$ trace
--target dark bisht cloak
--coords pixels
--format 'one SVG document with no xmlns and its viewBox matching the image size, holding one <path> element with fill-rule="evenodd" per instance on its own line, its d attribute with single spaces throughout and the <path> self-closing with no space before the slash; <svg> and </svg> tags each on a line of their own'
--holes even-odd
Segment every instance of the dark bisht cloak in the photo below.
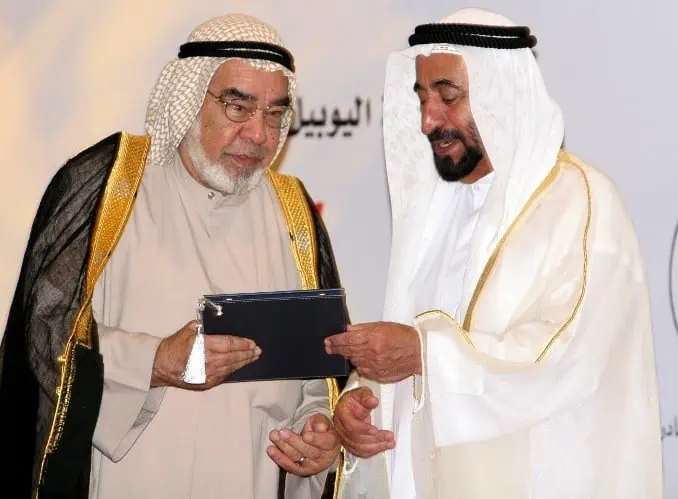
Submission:
<svg viewBox="0 0 678 499">
<path fill-rule="evenodd" d="M 144 167 L 149 139 L 117 132 L 71 159 L 57 172 L 44 193 L 32 226 L 0 350 L 0 482 L 3 490 L 13 498 L 68 499 L 86 498 L 88 494 L 92 438 L 103 392 L 103 360 L 98 350 L 97 331 L 87 303 L 88 269 L 99 255 L 93 255 L 92 242 L 98 221 L 106 217 L 106 209 L 102 209 L 104 197 L 114 198 L 120 194 L 112 191 L 115 164 L 137 170 L 139 180 Z M 317 244 L 317 275 L 320 288 L 341 287 L 327 231 L 310 198 L 302 186 L 305 199 L 311 209 Z M 137 192 L 135 188 L 130 194 L 130 209 Z"/>
</svg>

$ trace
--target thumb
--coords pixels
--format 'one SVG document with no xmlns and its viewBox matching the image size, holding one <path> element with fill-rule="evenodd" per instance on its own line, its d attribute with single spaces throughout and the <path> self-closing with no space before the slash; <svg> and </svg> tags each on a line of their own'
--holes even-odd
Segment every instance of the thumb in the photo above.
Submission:
<svg viewBox="0 0 678 499">
<path fill-rule="evenodd" d="M 326 432 L 329 428 L 329 420 L 322 414 L 316 414 L 311 417 L 307 423 L 310 423 L 311 429 L 316 432 Z"/>
<path fill-rule="evenodd" d="M 378 406 L 378 399 L 375 397 L 370 389 L 366 387 L 362 387 L 355 390 L 354 391 L 350 401 L 351 402 L 349 406 L 353 417 L 361 420 L 368 418 L 372 410 Z"/>
<path fill-rule="evenodd" d="M 187 323 L 183 326 L 179 332 L 183 334 L 184 335 L 188 336 L 192 334 L 195 334 L 197 331 L 198 322 L 196 320 L 192 320 Z"/>
<path fill-rule="evenodd" d="M 313 430 L 313 417 L 309 418 L 308 418 L 305 423 L 302 430 L 302 434 L 305 433 L 309 432 Z"/>
<path fill-rule="evenodd" d="M 361 387 L 356 390 L 356 398 L 358 402 L 366 409 L 370 411 L 374 409 L 379 406 L 379 401 L 372 391 L 369 387 Z"/>
</svg>

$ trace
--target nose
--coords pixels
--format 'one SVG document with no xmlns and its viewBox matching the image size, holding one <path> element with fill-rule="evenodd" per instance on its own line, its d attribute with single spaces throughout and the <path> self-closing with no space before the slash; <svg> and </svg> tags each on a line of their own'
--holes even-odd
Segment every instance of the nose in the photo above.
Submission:
<svg viewBox="0 0 678 499">
<path fill-rule="evenodd" d="M 437 128 L 442 128 L 445 120 L 444 116 L 444 112 L 442 108 L 442 104 L 436 102 L 432 99 L 430 99 L 424 103 L 421 109 L 421 129 L 424 134 L 428 135 Z"/>
<path fill-rule="evenodd" d="M 239 135 L 243 138 L 248 139 L 257 145 L 262 145 L 266 142 L 267 136 L 267 126 L 264 120 L 262 110 L 258 110 L 248 121 L 244 123 Z"/>
</svg>

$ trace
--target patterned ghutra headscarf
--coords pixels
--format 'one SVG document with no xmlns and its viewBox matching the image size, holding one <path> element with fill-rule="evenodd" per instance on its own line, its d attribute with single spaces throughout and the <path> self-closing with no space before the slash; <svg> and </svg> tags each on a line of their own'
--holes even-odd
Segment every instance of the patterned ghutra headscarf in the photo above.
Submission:
<svg viewBox="0 0 678 499">
<path fill-rule="evenodd" d="M 272 27 L 253 17 L 242 14 L 232 14 L 211 19 L 198 26 L 189 36 L 188 43 L 182 46 L 178 58 L 166 64 L 151 95 L 146 116 L 146 131 L 152 138 L 149 162 L 160 166 L 170 161 L 184 136 L 196 118 L 204 100 L 208 86 L 217 69 L 229 58 L 242 58 L 256 69 L 270 72 L 282 71 L 288 79 L 288 89 L 292 110 L 296 113 L 296 80 L 292 57 L 285 49 L 279 35 Z M 276 156 L 284 145 L 289 129 L 289 125 L 281 130 Z"/>
</svg>

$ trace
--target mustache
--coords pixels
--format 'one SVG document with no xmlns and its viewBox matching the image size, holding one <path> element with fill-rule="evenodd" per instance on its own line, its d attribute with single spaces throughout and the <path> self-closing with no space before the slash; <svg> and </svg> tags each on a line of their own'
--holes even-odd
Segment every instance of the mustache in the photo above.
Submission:
<svg viewBox="0 0 678 499">
<path fill-rule="evenodd" d="M 464 142 L 464 136 L 458 130 L 452 129 L 445 129 L 435 128 L 431 133 L 427 135 L 428 140 L 432 143 L 439 141 L 447 141 L 456 140 Z"/>
<path fill-rule="evenodd" d="M 245 156 L 254 158 L 258 160 L 262 160 L 266 155 L 267 150 L 263 147 L 257 146 L 251 145 L 253 146 L 238 147 L 230 149 L 223 149 L 223 155 L 240 156 Z"/>
</svg>

